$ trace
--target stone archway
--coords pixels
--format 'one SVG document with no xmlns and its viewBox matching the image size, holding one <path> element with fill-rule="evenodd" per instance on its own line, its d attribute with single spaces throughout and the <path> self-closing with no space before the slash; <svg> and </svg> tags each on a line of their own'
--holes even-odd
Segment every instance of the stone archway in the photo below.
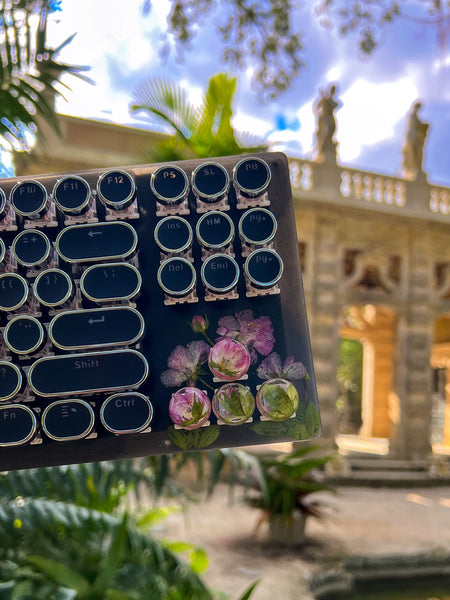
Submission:
<svg viewBox="0 0 450 600">
<path fill-rule="evenodd" d="M 343 317 L 340 332 L 341 337 L 360 341 L 363 346 L 361 402 L 361 419 L 362 423 L 359 433 L 360 438 L 376 438 L 391 439 L 398 416 L 398 410 L 393 392 L 396 316 L 395 311 L 391 308 L 382 304 L 378 305 L 367 304 L 365 305 L 349 305 L 343 311 Z"/>
</svg>

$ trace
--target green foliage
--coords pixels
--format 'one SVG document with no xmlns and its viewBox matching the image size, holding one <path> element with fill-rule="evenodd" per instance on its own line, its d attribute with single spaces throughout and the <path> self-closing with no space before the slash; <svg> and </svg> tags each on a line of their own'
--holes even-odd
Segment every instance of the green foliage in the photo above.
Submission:
<svg viewBox="0 0 450 600">
<path fill-rule="evenodd" d="M 341 424 L 341 431 L 344 433 L 357 433 L 361 425 L 362 380 L 363 366 L 363 345 L 358 340 L 346 339 L 340 340 L 339 357 L 339 364 L 337 372 L 337 379 L 339 387 L 339 394 L 337 402 L 337 409 Z"/>
<path fill-rule="evenodd" d="M 58 120 L 53 105 L 53 95 L 62 95 L 61 88 L 67 86 L 58 81 L 62 75 L 68 73 L 82 78 L 83 67 L 65 64 L 57 61 L 57 54 L 73 39 L 73 35 L 55 49 L 48 48 L 46 39 L 47 23 L 50 0 L 20 0 L 16 2 L 0 2 L 0 49 L 2 57 L 0 64 L 0 147 L 7 149 L 28 150 L 28 139 L 31 132 L 36 132 L 39 117 L 43 118 L 53 129 L 59 132 Z"/>
<path fill-rule="evenodd" d="M 134 93 L 134 102 L 131 107 L 131 112 L 143 112 L 174 129 L 174 135 L 161 143 L 155 148 L 149 150 L 143 158 L 148 161 L 159 162 L 197 157 L 204 157 L 233 155 L 247 152 L 251 153 L 265 150 L 267 147 L 248 134 L 238 136 L 232 127 L 232 104 L 236 89 L 236 79 L 221 72 L 210 79 L 201 104 L 198 108 L 189 103 L 186 90 L 176 84 L 157 78 L 144 81 Z"/>
<path fill-rule="evenodd" d="M 332 459 L 332 455 L 320 456 L 307 456 L 316 453 L 318 448 L 314 446 L 306 446 L 286 454 L 282 454 L 275 458 L 258 458 L 264 486 L 258 485 L 256 489 L 256 493 L 247 497 L 248 504 L 263 510 L 267 515 L 277 515 L 292 516 L 294 512 L 300 511 L 308 515 L 320 517 L 322 513 L 317 502 L 308 500 L 309 495 L 316 492 L 325 491 L 329 492 L 334 490 L 319 480 L 317 473 L 326 463 Z"/>
</svg>

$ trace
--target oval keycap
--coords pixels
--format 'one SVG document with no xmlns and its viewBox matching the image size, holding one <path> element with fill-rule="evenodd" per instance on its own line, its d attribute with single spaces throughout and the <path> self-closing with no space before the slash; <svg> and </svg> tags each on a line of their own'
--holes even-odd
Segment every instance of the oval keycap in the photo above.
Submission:
<svg viewBox="0 0 450 600">
<path fill-rule="evenodd" d="M 282 276 L 284 267 L 282 259 L 275 250 L 267 249 L 259 249 L 252 252 L 247 258 L 244 265 L 245 274 L 250 283 L 259 288 L 269 288 L 273 286 L 279 281 Z"/>
<path fill-rule="evenodd" d="M 118 434 L 137 433 L 147 428 L 151 421 L 153 416 L 153 408 L 151 403 L 147 397 L 139 393 L 131 392 L 127 393 L 115 394 L 106 399 L 101 408 L 100 414 L 100 418 L 105 428 L 113 433 Z"/>
<path fill-rule="evenodd" d="M 17 235 L 12 244 L 12 252 L 18 263 L 24 266 L 29 267 L 41 264 L 47 260 L 50 254 L 51 248 L 50 242 L 47 236 L 40 231 L 32 229 L 30 230 L 26 230 Z"/>
<path fill-rule="evenodd" d="M 27 315 L 18 316 L 9 321 L 6 326 L 4 332 L 4 341 L 8 348 L 13 352 L 21 355 L 34 353 L 42 347 L 45 341 L 45 333 L 42 324 L 34 317 Z"/>
<path fill-rule="evenodd" d="M 102 259 L 116 259 L 129 257 L 136 250 L 137 244 L 137 235 L 132 226 L 125 222 L 118 221 L 92 224 L 74 225 L 63 229 L 58 236 L 55 245 L 58 254 L 65 261 L 71 263 L 96 261 Z"/>
<path fill-rule="evenodd" d="M 61 400 L 51 403 L 44 411 L 41 421 L 42 427 L 46 435 L 52 439 L 58 441 L 67 441 L 81 439 L 87 436 L 92 430 L 95 418 L 93 409 L 86 401 L 78 399 L 71 399 L 69 400 Z"/>
<path fill-rule="evenodd" d="M 144 320 L 138 311 L 131 307 L 125 306 L 63 312 L 54 317 L 49 326 L 49 337 L 55 346 L 64 350 L 68 350 L 94 348 L 111 345 L 130 345 L 137 342 L 142 336 L 144 331 Z"/>
<path fill-rule="evenodd" d="M 23 386 L 22 372 L 17 365 L 4 361 L 0 361 L 0 401 L 6 401 L 12 398 L 20 392 Z"/>
<path fill-rule="evenodd" d="M 142 280 L 140 273 L 134 266 L 126 263 L 109 263 L 111 264 L 96 265 L 89 267 L 83 274 L 80 281 L 81 291 L 86 297 L 94 302 L 104 302 L 118 300 L 127 300 L 133 298 L 139 291 L 141 286 Z"/>
<path fill-rule="evenodd" d="M 13 446 L 24 444 L 32 439 L 36 431 L 37 424 L 35 415 L 32 410 L 25 406 L 17 404 L 11 404 L 0 406 L 0 447 Z"/>
<path fill-rule="evenodd" d="M 71 278 L 66 272 L 56 269 L 49 269 L 40 273 L 36 278 L 33 286 L 34 294 L 38 301 L 42 304 L 50 307 L 63 305 L 70 302 L 74 295 L 74 290 Z"/>
<path fill-rule="evenodd" d="M 29 291 L 27 282 L 24 278 L 17 274 L 13 273 L 4 273 L 0 275 L 0 310 L 7 311 L 13 311 L 21 307 L 27 300 Z"/>
<path fill-rule="evenodd" d="M 37 395 L 45 397 L 74 395 L 136 388 L 144 382 L 148 374 L 148 364 L 143 355 L 133 349 L 118 350 L 92 353 L 84 353 L 41 358 L 34 362 L 28 372 L 28 381 L 31 388 Z"/>
</svg>

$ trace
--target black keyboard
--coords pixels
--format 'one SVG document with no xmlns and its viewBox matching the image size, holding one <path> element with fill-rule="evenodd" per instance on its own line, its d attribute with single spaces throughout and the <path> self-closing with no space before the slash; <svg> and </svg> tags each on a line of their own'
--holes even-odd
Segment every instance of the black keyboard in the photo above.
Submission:
<svg viewBox="0 0 450 600">
<path fill-rule="evenodd" d="M 226 157 L 0 180 L 0 469 L 4 470 L 203 449 L 309 439 L 319 435 L 320 421 L 313 370 L 287 161 L 282 153 L 269 153 L 246 157 Z"/>
</svg>

